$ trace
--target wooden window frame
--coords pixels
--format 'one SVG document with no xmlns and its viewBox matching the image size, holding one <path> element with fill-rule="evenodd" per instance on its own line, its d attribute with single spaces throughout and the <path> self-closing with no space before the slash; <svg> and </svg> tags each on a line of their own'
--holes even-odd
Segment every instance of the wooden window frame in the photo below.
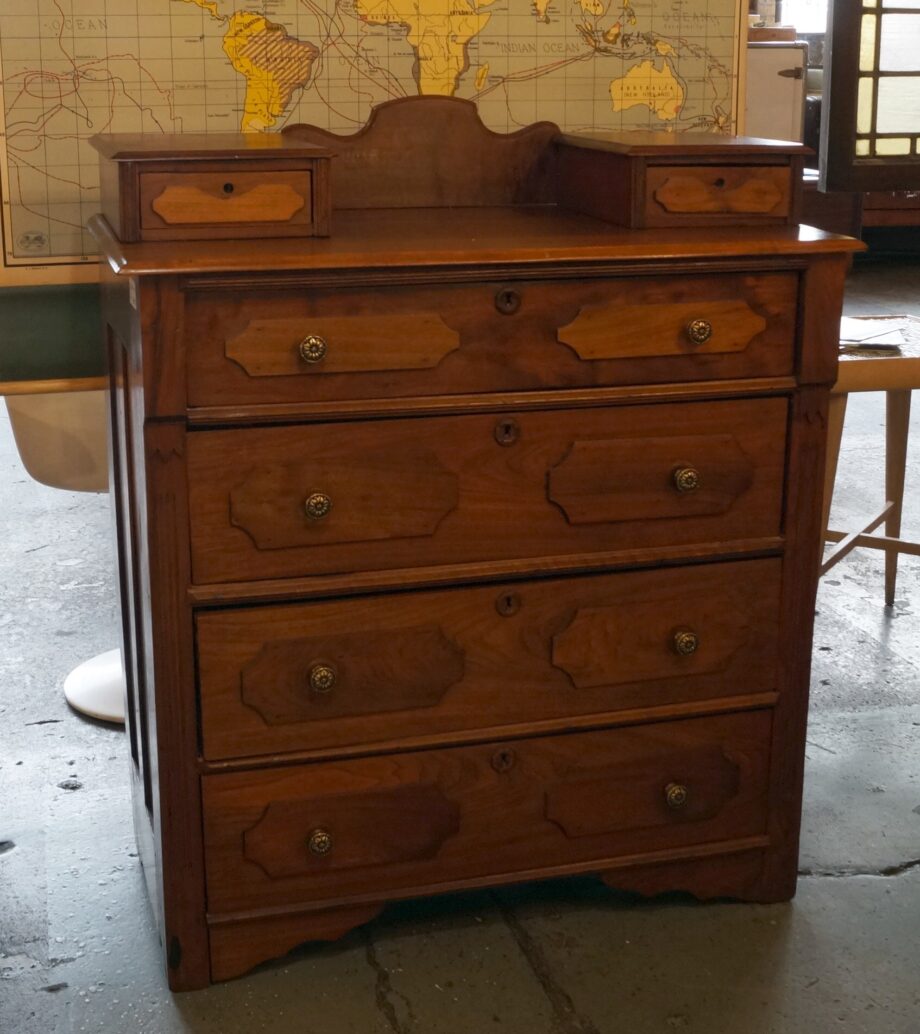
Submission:
<svg viewBox="0 0 920 1034">
<path fill-rule="evenodd" d="M 920 9 L 896 6 L 882 7 L 883 0 L 877 0 L 876 8 L 865 8 L 862 0 L 830 0 L 825 48 L 825 77 L 822 107 L 820 188 L 826 191 L 891 191 L 920 189 L 920 138 L 917 133 L 883 134 L 878 136 L 916 136 L 912 154 L 903 156 L 863 157 L 856 155 L 860 41 L 863 13 L 875 13 L 880 18 L 876 38 L 876 70 L 878 66 L 882 14 L 915 14 L 920 24 Z M 876 79 L 875 102 L 877 107 L 878 91 Z"/>
</svg>

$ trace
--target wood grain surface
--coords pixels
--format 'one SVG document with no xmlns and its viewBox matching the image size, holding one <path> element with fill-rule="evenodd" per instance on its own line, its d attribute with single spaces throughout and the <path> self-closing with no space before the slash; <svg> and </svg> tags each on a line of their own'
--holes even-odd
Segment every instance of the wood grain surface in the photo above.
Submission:
<svg viewBox="0 0 920 1034">
<path fill-rule="evenodd" d="M 586 411 L 482 416 L 217 431 L 193 434 L 189 441 L 190 512 L 194 579 L 197 583 L 382 569 L 505 558 L 527 558 L 665 544 L 711 542 L 716 552 L 732 539 L 779 533 L 785 453 L 786 399 L 777 398 Z M 673 471 L 687 464 L 699 469 L 704 500 L 719 486 L 720 504 L 699 510 L 693 492 L 678 493 Z M 310 521 L 304 515 L 304 499 L 315 492 L 328 494 L 333 506 L 325 519 Z M 509 419 L 517 429 L 517 439 L 508 446 L 495 438 Z M 567 516 L 578 500 L 591 511 L 589 521 Z M 600 450 L 595 465 L 581 459 L 586 450 Z M 643 451 L 650 438 L 657 442 L 652 456 Z M 727 474 L 725 440 L 732 441 Z M 671 447 L 667 444 L 676 427 L 681 432 Z"/>
<path fill-rule="evenodd" d="M 466 392 L 664 382 L 783 375 L 793 371 L 798 277 L 789 272 L 768 274 L 727 274 L 514 282 L 497 280 L 461 285 L 408 288 L 365 287 L 248 293 L 195 291 L 187 295 L 185 333 L 187 343 L 190 404 L 208 406 L 228 399 L 259 404 L 449 395 Z M 322 335 L 328 347 L 324 359 L 311 365 L 299 358 L 298 345 L 308 334 Z M 712 323 L 711 339 L 694 346 L 686 328 L 696 318 Z M 507 294 L 516 308 L 508 315 L 498 307 Z"/>
<path fill-rule="evenodd" d="M 364 893 L 372 880 L 378 894 L 522 868 L 538 856 L 546 866 L 612 858 L 621 852 L 668 851 L 673 858 L 692 845 L 747 838 L 765 832 L 771 712 L 761 711 L 527 740 L 288 768 L 203 777 L 209 905 L 213 913 L 303 902 L 339 901 Z M 388 830 L 376 827 L 371 816 L 356 829 L 347 816 L 383 795 L 421 788 L 459 807 L 460 822 L 454 834 L 446 836 L 433 857 L 392 861 Z M 273 876 L 246 856 L 246 839 L 278 801 L 290 802 L 287 822 L 276 826 L 272 851 L 286 859 L 284 878 Z M 330 833 L 333 845 L 326 855 L 312 855 L 307 842 L 318 827 Z M 667 807 L 666 789 L 677 781 L 688 790 L 687 810 Z M 589 780 L 597 795 L 588 802 L 578 790 Z M 441 804 L 434 820 L 439 840 L 444 830 Z M 416 812 L 420 827 L 412 837 L 424 836 L 425 810 Z"/>
<path fill-rule="evenodd" d="M 640 708 L 651 716 L 661 706 L 775 690 L 780 561 L 756 560 L 573 578 L 507 583 L 482 587 L 200 613 L 196 621 L 204 749 L 206 758 L 215 759 L 412 739 L 465 730 L 495 736 L 507 725 Z M 310 691 L 309 673 L 318 663 L 334 666 L 336 684 L 322 696 Z M 687 628 L 699 636 L 697 652 L 683 656 L 674 651 L 674 633 Z"/>
</svg>

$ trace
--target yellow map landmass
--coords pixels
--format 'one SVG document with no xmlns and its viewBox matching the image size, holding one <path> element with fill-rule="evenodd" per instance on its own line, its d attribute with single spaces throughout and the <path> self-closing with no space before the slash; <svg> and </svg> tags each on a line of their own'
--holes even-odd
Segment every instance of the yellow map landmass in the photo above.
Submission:
<svg viewBox="0 0 920 1034">
<path fill-rule="evenodd" d="M 637 63 L 623 76 L 611 81 L 610 92 L 613 110 L 618 113 L 634 106 L 646 106 L 662 121 L 675 120 L 685 101 L 685 90 L 666 61 L 659 71 L 652 60 Z"/>
<path fill-rule="evenodd" d="M 214 18 L 218 20 L 222 18 L 219 11 L 217 0 L 184 0 L 184 2 L 190 3 L 201 8 Z"/>
<path fill-rule="evenodd" d="M 319 53 L 314 45 L 290 37 L 282 26 L 271 23 L 263 15 L 239 10 L 229 18 L 228 27 L 223 39 L 223 48 L 235 70 L 245 78 L 247 84 L 241 126 L 242 132 L 258 132 L 270 129 L 284 112 L 294 91 L 308 82 Z"/>
<path fill-rule="evenodd" d="M 491 17 L 490 13 L 480 11 L 496 0 L 356 0 L 356 9 L 360 17 L 369 24 L 384 25 L 405 25 L 408 29 L 407 40 L 417 55 L 419 93 L 452 96 L 456 91 L 459 77 L 468 67 L 467 47 L 470 41 L 484 29 Z"/>
</svg>

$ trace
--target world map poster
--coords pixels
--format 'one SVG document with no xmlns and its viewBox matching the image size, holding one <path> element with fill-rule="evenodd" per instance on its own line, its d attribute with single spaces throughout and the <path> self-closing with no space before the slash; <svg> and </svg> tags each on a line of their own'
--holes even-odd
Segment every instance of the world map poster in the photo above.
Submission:
<svg viewBox="0 0 920 1034">
<path fill-rule="evenodd" d="M 457 96 L 475 100 L 486 126 L 505 133 L 540 120 L 554 121 L 566 130 L 647 128 L 730 132 L 736 123 L 740 0 L 262 0 L 4 0 L 0 9 L 0 177 L 4 260 L 0 282 L 48 282 L 79 266 L 96 263 L 84 223 L 99 207 L 97 156 L 87 140 L 96 133 L 270 132 L 301 121 L 348 134 L 362 128 L 373 105 L 398 97 L 424 94 Z"/>
</svg>

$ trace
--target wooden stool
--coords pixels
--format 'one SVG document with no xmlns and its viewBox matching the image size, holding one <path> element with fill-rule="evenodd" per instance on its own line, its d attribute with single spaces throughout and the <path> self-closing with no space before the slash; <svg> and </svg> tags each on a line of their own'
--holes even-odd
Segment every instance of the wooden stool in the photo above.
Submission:
<svg viewBox="0 0 920 1034">
<path fill-rule="evenodd" d="M 838 378 L 830 401 L 823 523 L 826 542 L 837 543 L 822 563 L 820 574 L 825 574 L 855 547 L 860 546 L 885 550 L 885 602 L 889 607 L 894 601 L 899 553 L 920 555 L 920 543 L 900 539 L 911 398 L 911 389 L 920 388 L 920 318 L 909 316 L 864 318 L 891 324 L 891 329 L 898 329 L 906 342 L 896 351 L 873 351 L 869 349 L 850 348 L 841 352 Z M 886 391 L 885 507 L 868 523 L 858 531 L 844 532 L 829 529 L 828 524 L 848 393 L 869 391 Z M 871 535 L 883 522 L 885 526 L 885 535 Z"/>
</svg>

